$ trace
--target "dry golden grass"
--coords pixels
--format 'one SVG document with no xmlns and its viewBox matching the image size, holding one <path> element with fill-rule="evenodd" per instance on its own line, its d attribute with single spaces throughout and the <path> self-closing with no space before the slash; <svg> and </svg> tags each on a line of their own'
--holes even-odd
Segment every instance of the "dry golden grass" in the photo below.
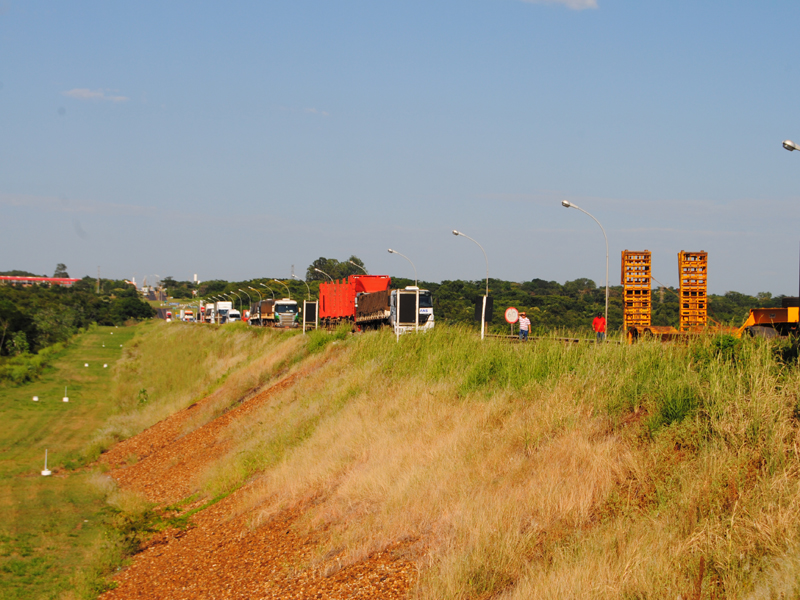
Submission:
<svg viewBox="0 0 800 600">
<path fill-rule="evenodd" d="M 636 346 L 568 346 L 551 339 L 525 345 L 482 344 L 466 332 L 443 327 L 429 334 L 396 339 L 383 333 L 349 337 L 240 338 L 216 343 L 229 354 L 219 362 L 206 355 L 208 378 L 173 396 L 172 408 L 215 386 L 219 397 L 192 426 L 198 426 L 288 366 L 308 373 L 228 431 L 229 454 L 219 457 L 201 477 L 204 490 L 215 497 L 249 482 L 237 510 L 250 514 L 253 528 L 299 499 L 318 498 L 302 526 L 328 533 L 316 560 L 336 555 L 344 566 L 404 539 L 421 570 L 415 598 L 734 598 L 797 597 L 799 591 L 800 519 L 800 377 L 797 365 L 781 365 L 767 345 L 749 342 L 729 348 L 730 340 L 701 339 L 687 346 L 643 342 Z"/>
<path fill-rule="evenodd" d="M 188 420 L 187 431 L 202 425 L 265 384 L 299 358 L 304 342 L 297 336 L 239 325 L 218 327 L 192 324 L 156 322 L 144 325 L 117 365 L 113 398 L 117 405 L 117 412 L 98 433 L 93 447 L 104 449 L 115 441 L 131 437 L 155 423 L 205 397 L 211 396 L 210 400 Z"/>
</svg>

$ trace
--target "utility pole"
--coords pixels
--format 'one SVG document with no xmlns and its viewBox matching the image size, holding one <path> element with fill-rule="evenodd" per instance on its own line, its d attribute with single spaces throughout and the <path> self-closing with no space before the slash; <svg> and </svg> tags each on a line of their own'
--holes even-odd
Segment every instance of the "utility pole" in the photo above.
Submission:
<svg viewBox="0 0 800 600">
<path fill-rule="evenodd" d="M 98 266 L 97 280 L 96 287 L 96 294 L 98 294 L 99 296 L 100 290 L 100 266 Z"/>
</svg>

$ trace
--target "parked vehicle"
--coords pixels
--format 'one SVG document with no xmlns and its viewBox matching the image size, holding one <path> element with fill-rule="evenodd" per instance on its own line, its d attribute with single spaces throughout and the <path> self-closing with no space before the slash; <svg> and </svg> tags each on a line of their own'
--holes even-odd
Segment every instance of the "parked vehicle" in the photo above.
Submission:
<svg viewBox="0 0 800 600">
<path fill-rule="evenodd" d="M 297 301 L 286 298 L 276 300 L 264 300 L 252 304 L 249 313 L 249 321 L 250 325 L 281 327 L 293 327 L 297 326 L 296 320 L 299 310 Z"/>
<path fill-rule="evenodd" d="M 780 308 L 752 308 L 745 322 L 736 332 L 737 338 L 746 334 L 753 337 L 762 337 L 766 338 L 796 336 L 800 333 L 800 298 L 794 297 L 784 297 Z"/>
<path fill-rule="evenodd" d="M 215 309 L 218 324 L 223 324 L 227 322 L 229 315 L 230 311 L 232 310 L 233 306 L 231 301 L 220 301 L 216 302 Z"/>
<path fill-rule="evenodd" d="M 344 280 L 320 284 L 320 299 L 319 312 L 321 324 L 328 327 L 333 327 L 343 322 L 352 323 L 356 329 L 372 329 L 388 325 L 398 334 L 413 331 L 425 331 L 434 328 L 434 318 L 432 298 L 430 291 L 411 286 L 404 289 L 390 289 L 391 281 L 389 276 L 353 275 Z"/>
<path fill-rule="evenodd" d="M 214 303 L 207 303 L 203 312 L 203 322 L 208 323 L 215 323 L 216 314 L 215 305 Z"/>
</svg>

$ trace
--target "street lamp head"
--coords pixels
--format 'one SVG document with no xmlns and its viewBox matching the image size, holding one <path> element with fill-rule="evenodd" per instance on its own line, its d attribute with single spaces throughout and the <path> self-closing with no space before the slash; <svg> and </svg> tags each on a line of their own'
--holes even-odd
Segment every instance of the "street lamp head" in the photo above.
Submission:
<svg viewBox="0 0 800 600">
<path fill-rule="evenodd" d="M 395 253 L 395 251 L 390 248 L 389 250 L 388 248 L 388 252 L 391 253 Z"/>
<path fill-rule="evenodd" d="M 570 208 L 572 206 L 570 202 L 567 200 L 562 200 L 561 205 L 566 208 Z"/>
<path fill-rule="evenodd" d="M 800 150 L 800 146 L 799 148 L 795 143 L 790 140 L 787 140 L 783 141 L 783 147 L 787 150 L 789 151 Z"/>
<path fill-rule="evenodd" d="M 459 231 L 455 230 L 454 230 L 452 231 L 453 235 L 458 236 L 462 234 Z"/>
</svg>

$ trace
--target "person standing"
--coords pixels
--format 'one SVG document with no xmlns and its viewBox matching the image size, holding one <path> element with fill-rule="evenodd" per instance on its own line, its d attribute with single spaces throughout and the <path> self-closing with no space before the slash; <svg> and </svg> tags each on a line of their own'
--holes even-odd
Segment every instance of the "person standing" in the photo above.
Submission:
<svg viewBox="0 0 800 600">
<path fill-rule="evenodd" d="M 592 327 L 596 334 L 596 341 L 600 342 L 604 341 L 606 328 L 606 321 L 602 313 L 597 313 L 592 323 Z"/>
<path fill-rule="evenodd" d="M 519 339 L 522 341 L 527 341 L 531 325 L 530 321 L 527 317 L 525 312 L 520 312 L 518 321 L 519 325 Z"/>
</svg>

